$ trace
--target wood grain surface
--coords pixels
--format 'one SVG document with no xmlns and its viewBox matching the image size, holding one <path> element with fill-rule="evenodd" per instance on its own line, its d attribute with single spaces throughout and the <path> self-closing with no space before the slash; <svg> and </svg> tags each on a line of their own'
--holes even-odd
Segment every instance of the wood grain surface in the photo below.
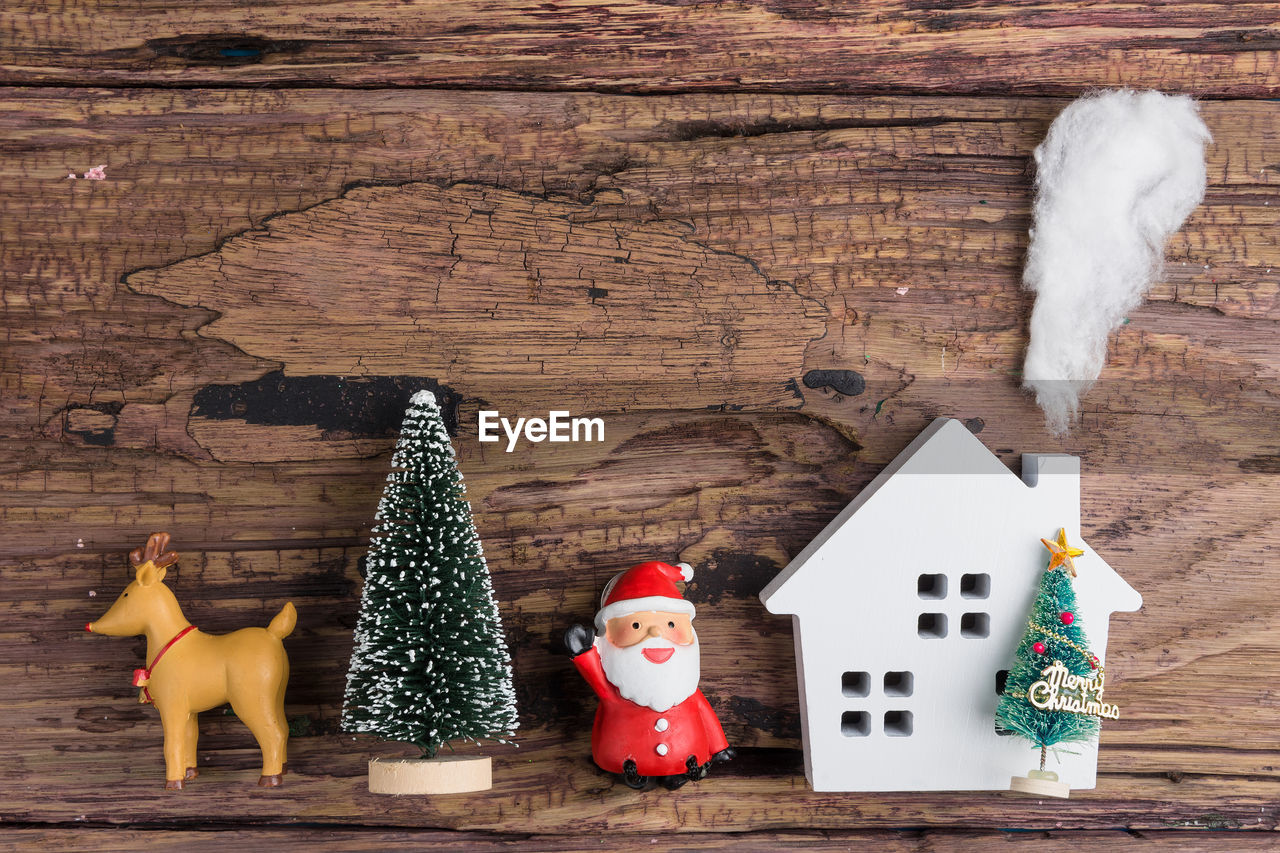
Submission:
<svg viewBox="0 0 1280 853">
<path fill-rule="evenodd" d="M 164 86 L 272 86 L 592 89 L 611 92 L 736 91 L 1074 94 L 1088 86 L 1158 87 L 1218 96 L 1273 98 L 1280 89 L 1280 10 L 1272 0 L 1178 0 L 1163 3 L 1019 2 L 900 0 L 610 0 L 404 2 L 368 0 L 323 4 L 292 0 L 264 5 L 237 0 L 179 8 L 160 0 L 49 4 L 33 0 L 11 0 L 0 13 L 0 82 Z"/>
<path fill-rule="evenodd" d="M 205 7 L 10 4 L 0 11 L 0 82 L 0 106 L 0 604 L 0 847 L 101 850 L 213 846 L 568 850 L 647 846 L 983 851 L 997 846 L 1244 850 L 1272 848 L 1280 804 L 1280 600 L 1270 562 L 1280 549 L 1280 189 L 1280 114 L 1273 4 L 1171 3 L 1165 6 L 775 3 L 498 4 Z M 1021 452 L 1070 452 L 1083 457 L 1084 536 L 1145 596 L 1144 610 L 1112 618 L 1108 687 L 1123 716 L 1104 726 L 1098 788 L 1054 804 L 991 794 L 813 794 L 803 782 L 791 623 L 762 611 L 758 590 L 934 417 L 957 416 L 1016 471 Z M 366 793 L 366 760 L 409 750 L 339 733 L 337 719 L 369 528 L 405 402 L 422 387 L 444 400 L 515 658 L 522 721 L 517 746 L 492 746 L 495 788 L 483 795 L 398 800 Z M 1109 362 L 1070 437 L 1055 440 L 1018 384 L 1031 298 L 1018 287 L 1034 182 L 1029 153 L 1080 87 L 1124 82 L 1222 96 L 1201 106 L 1212 133 L 1207 199 L 1167 247 L 1164 280 L 1112 338 Z M 592 697 L 559 646 L 566 625 L 590 620 L 601 585 L 617 570 L 649 557 L 693 562 L 705 690 L 741 758 L 681 792 L 634 793 L 595 770 L 588 755 Z M 126 582 L 125 553 L 164 528 L 184 558 L 169 578 L 191 621 L 213 632 L 266 622 L 286 599 L 299 607 L 289 698 L 291 773 L 280 790 L 256 789 L 256 749 L 245 728 L 218 710 L 202 719 L 201 777 L 182 793 L 164 792 L 159 719 L 128 684 L 144 643 L 84 634 Z M 605 420 L 603 443 L 494 445 L 476 441 L 477 412 L 532 416 L 556 407 Z M 68 179 L 103 164 L 105 180 Z"/>
<path fill-rule="evenodd" d="M 378 851 L 403 848 L 430 851 L 466 849 L 478 853 L 503 853 L 511 850 L 556 853 L 616 850 L 624 843 L 638 849 L 669 849 L 671 838 L 661 835 L 634 835 L 619 839 L 583 835 L 513 836 L 428 830 L 332 830 L 301 827 L 294 829 L 204 831 L 104 829 L 24 829 L 11 832 L 11 840 L 32 849 L 55 849 L 77 853 L 128 853 L 151 846 L 202 853 L 221 853 L 230 845 L 270 845 L 270 850 L 323 850 Z M 998 835 L 961 831 L 910 831 L 818 832 L 804 831 L 739 834 L 710 833 L 686 834 L 677 841 L 680 851 L 714 850 L 729 847 L 743 853 L 772 853 L 779 850 L 834 851 L 883 851 L 887 853 L 988 853 L 993 850 L 1021 851 L 1077 845 L 1094 853 L 1127 853 L 1131 851 L 1178 851 L 1184 853 L 1230 850 L 1244 852 L 1275 849 L 1268 833 L 1230 834 L 1199 831 L 1169 831 L 1156 834 L 1115 831 L 1060 831 Z"/>
</svg>

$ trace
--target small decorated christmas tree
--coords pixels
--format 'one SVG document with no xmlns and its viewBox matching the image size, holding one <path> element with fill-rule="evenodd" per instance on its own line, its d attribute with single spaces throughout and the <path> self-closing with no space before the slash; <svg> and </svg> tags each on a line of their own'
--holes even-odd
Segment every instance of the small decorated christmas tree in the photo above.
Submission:
<svg viewBox="0 0 1280 853">
<path fill-rule="evenodd" d="M 1048 749 L 1059 744 L 1087 741 L 1099 736 L 1099 716 L 1115 716 L 1114 707 L 1102 702 L 1103 675 L 1097 658 L 1091 653 L 1077 610 L 1072 578 L 1076 575 L 1073 559 L 1084 552 L 1067 545 L 1064 529 L 1055 542 L 1041 540 L 1053 555 L 1041 581 L 1024 636 L 1018 646 L 995 714 L 999 729 L 1021 736 L 1040 747 L 1040 766 L 1025 777 L 1014 777 L 1010 788 L 1026 793 L 1066 797 L 1070 787 L 1057 781 L 1057 774 L 1044 768 Z"/>
<path fill-rule="evenodd" d="M 422 390 L 411 398 L 375 519 L 342 714 L 342 729 L 415 744 L 430 759 L 449 741 L 489 739 L 504 741 L 518 727 L 510 662 L 489 574 L 452 447 L 434 394 Z M 464 781 L 439 779 L 439 769 L 415 764 L 413 774 L 427 774 L 422 791 L 475 790 Z M 488 788 L 489 760 L 482 757 L 483 769 L 472 773 L 480 786 Z M 404 767 L 392 772 L 399 780 L 389 793 L 409 793 L 403 786 Z M 389 762 L 370 762 L 370 787 L 377 792 L 376 765 Z M 446 767 L 448 776 L 457 777 L 460 766 Z"/>
</svg>

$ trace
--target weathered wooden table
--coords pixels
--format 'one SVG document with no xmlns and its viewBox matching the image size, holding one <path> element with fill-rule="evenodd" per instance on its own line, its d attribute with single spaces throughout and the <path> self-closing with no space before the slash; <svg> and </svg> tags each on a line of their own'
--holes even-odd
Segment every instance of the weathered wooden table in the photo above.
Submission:
<svg viewBox="0 0 1280 853">
<path fill-rule="evenodd" d="M 1280 245 L 1280 11 L 1272 1 L 1135 4 L 787 0 L 606 2 L 48 3 L 13 0 L 0 9 L 0 317 L 0 499 L 3 623 L 0 807 L 4 846 L 102 850 L 304 847 L 479 849 L 742 848 L 990 849 L 997 842 L 1054 847 L 1271 850 L 1280 813 L 1280 594 L 1271 561 L 1280 553 Z M 758 589 L 935 415 L 959 416 L 1010 464 L 1024 451 L 1065 451 L 1083 456 L 1086 538 L 1145 595 L 1145 609 L 1113 619 L 1108 688 L 1124 715 L 1104 728 L 1098 788 L 1055 803 L 988 794 L 815 795 L 802 779 L 790 622 L 763 613 Z M 522 722 L 518 748 L 494 746 L 496 788 L 486 795 L 402 801 L 367 794 L 367 757 L 404 751 L 339 734 L 337 719 L 367 535 L 404 401 L 418 387 L 440 388 L 456 414 L 457 444 L 515 655 Z M 1068 439 L 1054 440 L 1017 382 L 1031 299 L 1018 288 L 1033 185 L 1029 154 L 1069 96 L 1115 84 L 1196 93 L 1211 131 L 1208 198 L 1168 248 L 1166 280 L 1113 338 L 1108 367 Z M 564 626 L 590 617 L 598 589 L 614 571 L 651 556 L 694 562 L 706 691 L 742 757 L 680 793 L 634 793 L 598 773 L 588 759 L 592 698 L 559 648 Z M 171 582 L 193 621 L 212 632 L 265 622 L 286 598 L 299 608 L 289 700 L 292 773 L 281 790 L 258 790 L 255 746 L 234 718 L 204 715 L 200 779 L 183 793 L 163 792 L 159 720 L 127 683 L 143 644 L 83 634 L 126 581 L 123 553 L 163 528 L 186 556 Z M 604 444 L 524 444 L 513 453 L 475 441 L 478 409 L 530 416 L 556 407 L 606 420 Z M 68 179 L 102 164 L 105 180 Z"/>
</svg>

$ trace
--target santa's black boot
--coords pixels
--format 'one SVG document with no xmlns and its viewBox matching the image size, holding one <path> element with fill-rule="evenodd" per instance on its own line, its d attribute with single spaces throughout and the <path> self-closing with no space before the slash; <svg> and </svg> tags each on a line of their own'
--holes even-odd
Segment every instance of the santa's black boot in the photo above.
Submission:
<svg viewBox="0 0 1280 853">
<path fill-rule="evenodd" d="M 634 760 L 627 760 L 623 766 L 623 771 L 621 777 L 625 784 L 629 787 L 636 790 L 647 790 L 653 787 L 654 781 L 651 777 L 639 775 L 637 771 L 637 766 Z"/>
</svg>

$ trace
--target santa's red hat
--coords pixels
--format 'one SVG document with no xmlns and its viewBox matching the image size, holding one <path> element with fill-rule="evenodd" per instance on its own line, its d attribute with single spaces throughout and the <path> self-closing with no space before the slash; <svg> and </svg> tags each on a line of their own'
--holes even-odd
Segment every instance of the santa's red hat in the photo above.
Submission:
<svg viewBox="0 0 1280 853">
<path fill-rule="evenodd" d="M 603 634 L 608 620 L 634 613 L 652 611 L 688 614 L 692 618 L 695 614 L 694 605 L 682 597 L 676 586 L 677 581 L 689 582 L 693 576 L 693 567 L 684 562 L 675 566 L 659 561 L 650 561 L 635 566 L 617 575 L 606 585 L 601 598 L 601 607 L 595 618 L 597 632 Z"/>
</svg>

